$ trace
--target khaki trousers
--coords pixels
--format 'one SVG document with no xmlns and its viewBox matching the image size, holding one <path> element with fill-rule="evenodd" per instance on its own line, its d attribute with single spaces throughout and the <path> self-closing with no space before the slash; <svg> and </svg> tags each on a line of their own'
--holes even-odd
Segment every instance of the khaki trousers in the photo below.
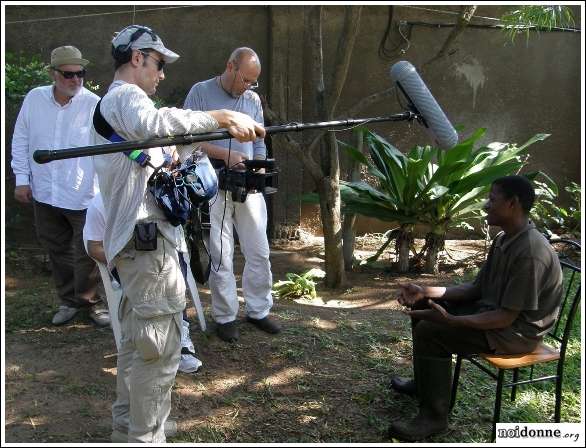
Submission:
<svg viewBox="0 0 586 448">
<path fill-rule="evenodd" d="M 182 317 L 181 312 L 185 305 L 185 286 L 176 250 L 168 241 L 159 236 L 156 251 L 135 251 L 132 240 L 120 253 L 114 261 L 125 293 L 120 305 L 121 341 L 117 364 L 117 398 L 112 408 L 113 429 L 128 434 L 128 443 L 165 443 L 164 425 L 171 410 L 171 391 L 180 361 Z"/>
</svg>

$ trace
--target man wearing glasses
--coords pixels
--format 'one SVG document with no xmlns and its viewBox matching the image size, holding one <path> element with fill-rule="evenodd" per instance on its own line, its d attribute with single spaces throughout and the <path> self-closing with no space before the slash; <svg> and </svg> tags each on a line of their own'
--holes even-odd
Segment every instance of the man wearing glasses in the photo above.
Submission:
<svg viewBox="0 0 586 448">
<path fill-rule="evenodd" d="M 99 276 L 97 265 L 85 252 L 82 236 L 87 208 L 97 189 L 93 164 L 91 158 L 76 158 L 58 161 L 48 164 L 37 164 L 31 157 L 36 149 L 52 149 L 85 146 L 89 144 L 89 129 L 91 121 L 91 113 L 99 97 L 83 87 L 85 68 L 89 61 L 82 58 L 81 52 L 73 46 L 61 46 L 51 52 L 50 76 L 55 80 L 53 85 L 34 88 L 26 96 L 16 122 L 12 144 L 12 168 L 16 178 L 15 199 L 22 204 L 32 203 L 34 212 L 36 232 L 40 242 L 49 253 L 53 277 L 61 304 L 52 321 L 53 325 L 62 325 L 69 321 L 83 308 L 89 309 L 89 316 L 99 326 L 109 325 L 110 321 L 108 311 L 100 297 L 96 297 L 96 288 Z"/>
<path fill-rule="evenodd" d="M 185 307 L 185 286 L 177 250 L 185 242 L 182 228 L 171 224 L 149 190 L 147 183 L 154 169 L 139 162 L 140 153 L 149 158 L 154 167 L 162 165 L 164 158 L 161 148 L 152 148 L 141 151 L 93 156 L 103 199 L 105 217 L 104 250 L 108 268 L 116 268 L 125 294 L 119 306 L 119 316 L 121 320 L 121 343 L 117 363 L 117 399 L 113 406 L 113 442 L 127 442 L 166 443 L 165 426 L 171 407 L 171 391 L 180 361 L 181 345 L 182 312 Z M 252 141 L 265 135 L 264 128 L 246 115 L 228 110 L 210 110 L 206 112 L 163 107 L 158 110 L 149 96 L 156 93 L 159 82 L 165 79 L 164 66 L 178 60 L 179 55 L 165 47 L 161 39 L 148 27 L 133 24 L 120 31 L 111 42 L 115 69 L 114 80 L 94 112 L 91 136 L 92 144 L 105 144 L 114 140 L 140 140 L 166 136 L 192 134 L 226 128 L 238 141 Z M 184 160 L 197 148 L 191 144 L 177 147 L 180 159 Z"/>
<path fill-rule="evenodd" d="M 243 293 L 246 305 L 246 320 L 267 333 L 275 334 L 280 331 L 280 325 L 268 316 L 273 303 L 271 294 L 272 278 L 269 256 L 269 247 L 266 233 L 267 221 L 266 204 L 262 193 L 248 193 L 244 202 L 236 200 L 223 188 L 220 180 L 220 189 L 216 199 L 210 203 L 210 235 L 209 242 L 211 259 L 210 286 L 212 301 L 212 310 L 218 336 L 224 341 L 234 342 L 239 339 L 236 317 L 239 309 L 236 284 L 233 269 L 234 237 L 232 228 L 236 228 L 245 263 L 242 279 Z M 258 95 L 253 91 L 258 85 L 257 81 L 262 70 L 258 55 L 250 48 L 242 47 L 233 51 L 222 74 L 206 81 L 196 83 L 191 89 L 185 101 L 184 107 L 194 110 L 203 110 L 223 108 L 245 113 L 260 124 L 264 123 L 261 102 Z M 244 170 L 242 162 L 248 159 L 266 159 L 266 148 L 262 137 L 252 142 L 242 143 L 231 140 L 219 140 L 203 143 L 202 147 L 209 157 L 222 160 L 228 169 Z"/>
</svg>

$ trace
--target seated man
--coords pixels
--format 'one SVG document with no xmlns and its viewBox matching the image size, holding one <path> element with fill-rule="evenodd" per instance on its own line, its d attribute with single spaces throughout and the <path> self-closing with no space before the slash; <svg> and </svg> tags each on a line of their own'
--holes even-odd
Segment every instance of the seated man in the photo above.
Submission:
<svg viewBox="0 0 586 448">
<path fill-rule="evenodd" d="M 91 201 L 87 211 L 86 223 L 83 230 L 83 237 L 85 246 L 89 256 L 97 261 L 107 265 L 106 259 L 103 246 L 103 236 L 105 227 L 104 210 L 101 194 L 99 192 Z M 181 358 L 178 370 L 183 373 L 196 373 L 203 364 L 195 355 L 195 349 L 189 334 L 189 324 L 185 310 L 183 311 L 183 326 L 181 334 Z M 186 274 L 187 265 L 180 256 L 184 277 Z M 114 277 L 119 281 L 116 273 L 114 272 Z"/>
<path fill-rule="evenodd" d="M 503 231 L 496 235 L 484 265 L 473 282 L 450 287 L 424 287 L 413 284 L 400 285 L 398 303 L 411 308 L 404 312 L 412 318 L 413 356 L 414 380 L 393 378 L 392 387 L 399 392 L 415 395 L 419 398 L 419 414 L 412 419 L 392 422 L 388 436 L 407 441 L 419 440 L 446 429 L 450 402 L 452 355 L 481 353 L 512 354 L 532 352 L 554 323 L 558 313 L 562 294 L 562 274 L 559 259 L 549 243 L 530 221 L 528 216 L 536 195 L 531 183 L 523 176 L 508 176 L 494 180 L 485 208 L 488 224 L 500 226 Z"/>
</svg>

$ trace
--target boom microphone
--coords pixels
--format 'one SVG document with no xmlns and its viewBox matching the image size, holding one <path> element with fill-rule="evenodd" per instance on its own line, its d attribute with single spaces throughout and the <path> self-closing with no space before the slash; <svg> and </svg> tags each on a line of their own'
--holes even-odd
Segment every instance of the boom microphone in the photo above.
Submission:
<svg viewBox="0 0 586 448">
<path fill-rule="evenodd" d="M 443 149 L 449 149 L 455 146 L 458 142 L 458 134 L 438 104 L 412 64 L 406 61 L 399 61 L 392 66 L 390 70 L 391 79 L 396 83 L 409 102 L 415 113 L 421 117 L 424 124 L 439 147 Z"/>
<path fill-rule="evenodd" d="M 233 138 L 227 130 L 221 130 L 213 132 L 164 137 L 134 141 L 128 141 L 91 146 L 61 149 L 37 150 L 33 152 L 33 158 L 37 163 L 42 164 L 56 160 L 60 160 L 78 157 L 92 156 L 159 147 L 190 144 L 199 142 Z M 389 116 L 357 119 L 351 119 L 314 123 L 291 123 L 283 125 L 267 126 L 265 130 L 267 135 L 308 130 L 342 127 L 351 127 L 369 123 L 403 121 L 416 119 L 416 114 L 411 111 L 406 111 L 399 114 Z"/>
</svg>

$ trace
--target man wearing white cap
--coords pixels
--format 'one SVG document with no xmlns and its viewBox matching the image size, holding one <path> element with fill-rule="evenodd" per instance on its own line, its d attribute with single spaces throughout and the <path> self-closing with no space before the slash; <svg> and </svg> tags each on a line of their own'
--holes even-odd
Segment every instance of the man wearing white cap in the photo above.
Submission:
<svg viewBox="0 0 586 448">
<path fill-rule="evenodd" d="M 160 147 L 126 153 L 93 156 L 104 203 L 106 224 L 104 238 L 104 250 L 110 268 L 116 267 L 126 294 L 120 306 L 122 339 L 118 359 L 118 398 L 113 407 L 113 441 L 165 443 L 164 426 L 171 408 L 171 390 L 180 360 L 181 313 L 185 306 L 185 286 L 177 250 L 183 238 L 181 227 L 174 227 L 165 216 L 147 187 L 147 181 L 153 172 L 152 168 L 141 165 L 140 158 L 150 158 L 151 165 L 158 166 L 164 162 Z M 115 65 L 114 81 L 96 109 L 91 135 L 93 144 L 105 144 L 113 140 L 140 140 L 173 135 L 191 134 L 225 128 L 240 141 L 253 141 L 259 136 L 264 137 L 264 128 L 246 115 L 226 110 L 204 112 L 171 108 L 156 109 L 149 96 L 154 94 L 158 85 L 164 78 L 164 66 L 177 60 L 179 55 L 167 49 L 159 37 L 148 27 L 132 25 L 120 31 L 112 40 L 112 53 Z M 128 410 L 121 406 L 120 393 L 127 386 L 130 393 Z M 194 150 L 193 146 L 179 147 L 179 155 L 182 160 Z"/>
<path fill-rule="evenodd" d="M 85 68 L 89 61 L 83 58 L 81 52 L 73 46 L 61 46 L 51 52 L 50 75 L 54 81 L 53 85 L 34 88 L 26 96 L 16 122 L 12 144 L 12 160 L 11 165 L 16 177 L 15 198 L 20 203 L 27 204 L 32 202 L 38 239 L 49 253 L 54 281 L 61 304 L 52 321 L 56 325 L 62 325 L 69 321 L 83 308 L 89 309 L 90 318 L 100 326 L 110 325 L 109 315 L 100 297 L 96 297 L 96 288 L 99 276 L 95 262 L 87 256 L 83 245 L 82 234 L 87 208 L 96 191 L 94 168 L 91 158 L 75 158 L 57 161 L 47 164 L 36 164 L 31 156 L 36 149 L 53 149 L 83 146 L 88 145 L 91 113 L 99 97 L 83 87 Z"/>
</svg>

